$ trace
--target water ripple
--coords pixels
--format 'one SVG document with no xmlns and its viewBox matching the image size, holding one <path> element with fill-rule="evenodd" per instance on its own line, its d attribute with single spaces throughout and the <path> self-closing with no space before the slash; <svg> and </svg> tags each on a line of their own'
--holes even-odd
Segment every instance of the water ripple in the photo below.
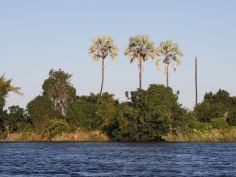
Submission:
<svg viewBox="0 0 236 177">
<path fill-rule="evenodd" d="M 53 176 L 57 177 L 82 176 L 143 176 L 213 176 L 236 176 L 236 143 L 91 143 L 68 142 L 52 143 L 45 142 L 25 143 L 5 143 L 0 143 L 0 177 L 22 177 L 26 176 L 49 177 Z"/>
</svg>

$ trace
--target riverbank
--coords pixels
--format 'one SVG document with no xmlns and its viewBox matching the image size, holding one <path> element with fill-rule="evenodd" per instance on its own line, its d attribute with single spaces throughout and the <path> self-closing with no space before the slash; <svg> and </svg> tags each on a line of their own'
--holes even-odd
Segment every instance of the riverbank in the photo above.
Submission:
<svg viewBox="0 0 236 177">
<path fill-rule="evenodd" d="M 0 141 L 83 141 L 87 142 L 85 141 L 91 142 L 89 141 L 105 142 L 110 141 L 109 137 L 105 134 L 97 130 L 95 131 L 91 131 L 77 130 L 77 131 L 69 133 L 63 133 L 60 135 L 55 136 L 50 138 L 43 137 L 40 135 L 32 132 L 18 133 L 13 133 L 8 136 L 8 138 L 4 138 L 0 139 Z M 163 136 L 163 139 L 168 142 L 190 142 L 197 141 L 202 142 L 200 141 L 209 142 L 236 142 L 236 128 L 232 128 L 228 129 L 214 129 L 203 131 L 205 132 L 195 130 L 190 133 L 182 134 L 184 133 L 178 132 L 178 134 L 168 134 L 167 136 Z"/>
<path fill-rule="evenodd" d="M 65 132 L 60 135 L 57 135 L 53 137 L 44 137 L 40 135 L 33 132 L 15 133 L 9 134 L 7 138 L 4 139 L 0 139 L 0 141 L 99 141 L 97 142 L 104 141 L 109 141 L 109 139 L 106 134 L 102 133 L 99 131 L 92 131 L 76 130 L 78 131 L 67 133 L 69 132 Z"/>
<path fill-rule="evenodd" d="M 163 138 L 167 141 L 186 142 L 200 141 L 209 142 L 236 142 L 236 128 L 230 128 L 226 129 L 213 129 L 202 131 L 194 130 L 190 133 L 182 134 L 184 133 L 178 133 L 177 135 L 169 134 L 165 137 Z"/>
</svg>

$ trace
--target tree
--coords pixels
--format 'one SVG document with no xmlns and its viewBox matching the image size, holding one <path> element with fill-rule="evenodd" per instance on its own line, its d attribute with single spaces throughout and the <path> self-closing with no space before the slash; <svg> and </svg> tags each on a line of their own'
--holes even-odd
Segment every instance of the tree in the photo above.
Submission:
<svg viewBox="0 0 236 177">
<path fill-rule="evenodd" d="M 156 51 L 159 57 L 163 58 L 163 62 L 166 66 L 165 71 L 166 69 L 166 84 L 168 88 L 169 86 L 169 65 L 172 64 L 177 64 L 177 66 L 180 62 L 178 58 L 183 56 L 183 54 L 179 48 L 179 47 L 177 43 L 173 43 L 171 40 L 167 40 L 160 43 L 160 47 L 157 48 Z M 156 64 L 159 66 L 159 61 L 161 60 L 157 60 Z M 176 68 L 174 65 L 174 70 L 176 70 Z"/>
<path fill-rule="evenodd" d="M 233 126 L 236 126 L 236 110 L 233 110 L 230 112 L 229 113 L 227 120 L 228 123 Z"/>
<path fill-rule="evenodd" d="M 106 93 L 103 93 L 101 97 L 99 95 L 91 94 L 88 96 L 82 96 L 77 99 L 68 111 L 68 116 L 67 116 L 69 124 L 73 127 L 75 128 L 79 127 L 86 130 L 96 130 L 101 129 L 105 126 L 107 126 L 116 115 L 116 113 L 118 105 L 118 101 L 113 98 L 114 95 L 110 94 Z M 100 100 L 99 105 L 96 104 L 98 97 L 100 97 Z"/>
<path fill-rule="evenodd" d="M 114 140 L 119 141 L 158 141 L 162 140 L 162 136 L 166 135 L 168 132 L 172 132 L 174 126 L 178 125 L 178 122 L 181 122 L 183 117 L 183 112 L 181 106 L 177 103 L 178 95 L 174 94 L 171 88 L 161 85 L 157 85 L 151 84 L 147 90 L 139 89 L 130 93 L 129 102 L 122 103 L 117 106 L 118 111 L 116 111 L 116 115 L 114 116 L 112 121 L 105 127 L 105 130 L 110 137 Z"/>
<path fill-rule="evenodd" d="M 28 103 L 27 108 L 28 112 L 31 117 L 34 128 L 35 131 L 40 134 L 45 135 L 45 133 L 49 135 L 49 124 L 52 119 L 59 119 L 62 117 L 61 112 L 60 112 L 57 110 L 55 110 L 54 106 L 50 99 L 45 96 L 37 96 L 37 97 Z"/>
<path fill-rule="evenodd" d="M 88 95 L 90 96 L 82 96 L 77 98 L 77 99 L 68 110 L 67 120 L 69 124 L 72 129 L 77 129 L 75 128 L 79 127 L 86 130 L 91 130 L 98 129 L 102 124 L 102 119 L 99 119 L 97 115 L 96 116 L 97 106 L 97 102 L 98 96 L 93 94 Z"/>
<path fill-rule="evenodd" d="M 8 108 L 9 112 L 8 115 L 8 119 L 10 127 L 12 132 L 19 131 L 20 131 L 27 127 L 26 124 L 31 125 L 31 119 L 26 110 L 22 108 L 21 108 L 18 106 L 12 106 Z"/>
<path fill-rule="evenodd" d="M 154 59 L 156 55 L 154 44 L 152 41 L 151 42 L 148 35 L 136 35 L 138 36 L 131 37 L 129 40 L 129 44 L 125 51 L 125 55 L 129 57 L 130 61 L 132 64 L 137 57 L 138 62 L 139 72 L 139 87 L 141 90 L 142 86 L 142 62 L 146 61 L 149 57 L 152 59 Z"/>
<path fill-rule="evenodd" d="M 167 120 L 168 126 L 169 131 L 172 132 L 175 123 L 181 119 L 181 107 L 177 101 L 178 101 L 178 95 L 173 93 L 172 89 L 163 85 L 159 85 L 151 84 L 147 90 L 145 91 L 139 90 L 132 92 L 131 93 L 131 104 L 134 108 L 138 108 L 139 112 L 139 116 L 140 115 L 147 117 L 157 117 L 162 118 Z"/>
<path fill-rule="evenodd" d="M 5 104 L 5 99 L 9 91 L 10 92 L 14 92 L 21 95 L 23 93 L 20 93 L 20 87 L 15 87 L 11 85 L 11 81 L 13 80 L 7 80 L 4 75 L 0 75 L 0 108 L 3 108 Z"/>
<path fill-rule="evenodd" d="M 66 115 L 67 108 L 75 101 L 76 97 L 76 90 L 70 82 L 71 76 L 73 75 L 66 73 L 60 69 L 59 71 L 50 70 L 49 74 L 49 78 L 45 80 L 42 87 L 43 89 L 43 95 L 50 99 L 51 100 L 55 108 L 61 111 L 62 115 Z"/>
<path fill-rule="evenodd" d="M 88 54 L 96 61 L 100 61 L 98 60 L 102 59 L 102 81 L 101 85 L 100 94 L 99 93 L 100 97 L 102 94 L 104 82 L 105 72 L 104 74 L 105 66 L 105 60 L 108 55 L 110 56 L 113 61 L 117 56 L 118 54 L 118 49 L 114 43 L 111 37 L 106 35 L 102 36 L 100 36 L 96 38 L 93 40 L 91 45 L 88 51 Z M 98 103 L 99 101 L 99 97 L 97 102 Z"/>
<path fill-rule="evenodd" d="M 9 137 L 10 139 L 10 133 L 12 133 L 20 131 L 24 131 L 30 128 L 31 128 L 31 120 L 28 114 L 27 115 L 27 111 L 22 108 L 21 108 L 18 106 L 12 106 L 8 108 L 9 112 L 7 115 L 7 110 L 4 115 L 3 113 L 2 120 L 2 128 L 5 133 L 6 133 L 8 139 Z"/>
<path fill-rule="evenodd" d="M 3 109 L 5 105 L 5 100 L 9 92 L 14 92 L 18 94 L 23 94 L 19 92 L 20 88 L 21 87 L 15 87 L 11 85 L 11 81 L 13 80 L 7 80 L 4 75 L 0 75 L 0 132 L 5 131 L 7 132 L 7 137 L 9 137 L 10 130 L 9 125 L 9 117 L 7 113 L 7 111 L 3 110 Z"/>
<path fill-rule="evenodd" d="M 214 95 L 212 92 L 210 92 L 205 94 L 204 99 L 203 101 L 196 106 L 194 110 L 196 114 L 198 119 L 203 122 L 210 122 L 212 118 L 213 119 L 216 118 L 225 117 L 225 118 L 229 116 L 229 113 L 231 113 L 231 117 L 233 117 L 231 112 L 232 112 L 235 110 L 236 106 L 236 99 L 235 97 L 231 97 L 229 93 L 227 91 L 219 89 Z"/>
</svg>

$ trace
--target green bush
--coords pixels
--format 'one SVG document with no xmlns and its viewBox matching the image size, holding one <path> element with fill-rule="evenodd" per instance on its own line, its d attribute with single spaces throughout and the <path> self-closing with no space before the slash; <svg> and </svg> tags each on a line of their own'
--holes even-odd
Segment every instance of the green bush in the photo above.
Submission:
<svg viewBox="0 0 236 177">
<path fill-rule="evenodd" d="M 75 128 L 79 127 L 86 130 L 92 130 L 99 129 L 108 124 L 110 124 L 110 122 L 116 114 L 117 110 L 118 102 L 114 99 L 112 94 L 104 93 L 103 93 L 101 97 L 99 99 L 99 103 L 97 106 L 98 95 L 90 94 L 92 95 L 87 96 L 83 96 L 78 98 L 73 105 L 69 108 L 67 116 L 67 121 L 68 119 L 69 124 Z"/>
<path fill-rule="evenodd" d="M 212 128 L 221 129 L 225 129 L 229 128 L 229 124 L 227 122 L 225 117 L 223 117 L 219 118 L 211 119 L 210 125 L 211 123 Z"/>
<path fill-rule="evenodd" d="M 43 135 L 48 132 L 49 124 L 50 120 L 56 117 L 59 118 L 63 117 L 62 116 L 61 113 L 57 110 L 55 110 L 54 106 L 50 100 L 47 97 L 43 96 L 38 96 L 30 102 L 28 103 L 27 107 L 29 114 L 31 117 L 34 128 L 34 130 L 38 133 Z"/>
<path fill-rule="evenodd" d="M 230 112 L 229 113 L 227 120 L 228 123 L 233 126 L 236 126 L 236 110 L 234 110 Z"/>
<path fill-rule="evenodd" d="M 128 94 L 126 91 L 126 96 L 131 101 L 121 104 L 120 105 L 117 114 L 116 118 L 114 118 L 110 124 L 104 128 L 112 139 L 116 141 L 158 141 L 162 140 L 162 136 L 167 135 L 168 132 L 173 130 L 176 123 L 182 120 L 184 112 L 181 107 L 177 102 L 178 96 L 168 87 L 161 85 L 156 85 L 152 84 L 146 91 L 141 89 L 139 89 L 130 93 L 130 99 Z"/>
<path fill-rule="evenodd" d="M 195 108 L 194 110 L 196 114 L 198 119 L 203 122 L 210 122 L 211 120 L 212 119 L 220 117 L 224 117 L 226 113 L 232 110 L 235 110 L 236 106 L 236 98 L 234 97 L 230 97 L 229 93 L 227 91 L 223 90 L 220 89 L 217 93 L 214 94 L 211 92 L 205 94 L 203 102 L 198 104 Z"/>
<path fill-rule="evenodd" d="M 49 128 L 48 129 L 49 133 L 49 137 L 51 138 L 57 135 L 61 135 L 64 131 L 65 132 L 69 130 L 69 127 L 67 123 L 64 119 L 51 119 L 49 122 L 49 126 L 48 124 Z"/>
</svg>

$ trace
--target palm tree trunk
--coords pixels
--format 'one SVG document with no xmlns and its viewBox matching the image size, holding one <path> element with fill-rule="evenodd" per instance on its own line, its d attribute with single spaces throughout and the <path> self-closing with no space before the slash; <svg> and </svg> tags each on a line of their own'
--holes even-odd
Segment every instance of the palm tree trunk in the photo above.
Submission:
<svg viewBox="0 0 236 177">
<path fill-rule="evenodd" d="M 139 59 L 139 88 L 142 89 L 142 60 L 140 56 Z"/>
<path fill-rule="evenodd" d="M 167 64 L 166 67 L 166 82 L 168 88 L 169 86 L 169 64 Z"/>
<path fill-rule="evenodd" d="M 104 74 L 105 64 L 105 57 L 103 57 L 102 60 L 102 81 L 99 95 L 97 102 L 98 105 L 99 103 L 99 98 L 101 97 L 103 89 L 104 82 L 104 78 L 105 72 Z"/>
<path fill-rule="evenodd" d="M 195 106 L 197 106 L 198 98 L 198 89 L 197 76 L 197 57 L 195 57 Z"/>
</svg>

